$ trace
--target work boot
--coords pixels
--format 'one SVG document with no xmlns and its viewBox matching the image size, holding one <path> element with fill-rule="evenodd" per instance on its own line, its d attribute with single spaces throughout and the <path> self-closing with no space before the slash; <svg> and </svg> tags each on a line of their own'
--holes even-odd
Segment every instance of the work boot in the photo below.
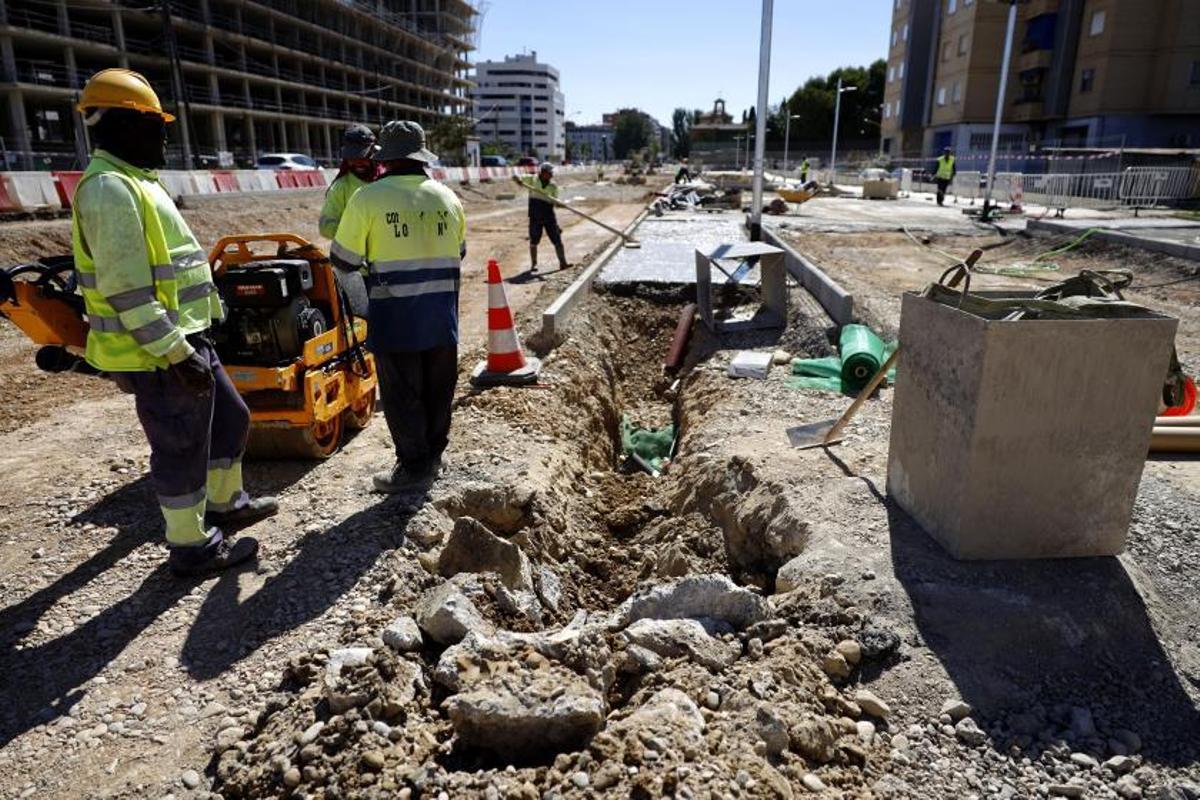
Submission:
<svg viewBox="0 0 1200 800">
<path fill-rule="evenodd" d="M 530 260 L 531 264 L 530 271 L 536 273 L 538 269 L 537 262 L 538 249 L 536 245 L 530 244 Z"/>
<path fill-rule="evenodd" d="M 567 269 L 570 265 L 567 259 L 564 245 L 560 243 L 555 246 L 556 253 L 558 258 L 560 269 Z"/>
<path fill-rule="evenodd" d="M 243 505 L 227 511 L 208 511 L 205 515 L 205 524 L 227 530 L 243 528 L 275 515 L 279 510 L 279 504 L 275 497 L 262 497 L 249 500 Z"/>
<path fill-rule="evenodd" d="M 373 487 L 375 491 L 386 494 L 394 494 L 411 491 L 433 482 L 440 475 L 441 463 L 440 458 L 421 466 L 405 466 L 398 462 L 392 470 L 380 472 L 372 476 Z"/>
<path fill-rule="evenodd" d="M 212 528 L 209 532 L 209 539 L 204 545 L 184 546 L 171 546 L 168 561 L 168 567 L 173 574 L 179 577 L 193 577 L 211 574 L 237 565 L 254 558 L 257 554 L 259 546 L 257 539 L 248 537 L 240 538 L 234 542 L 226 539 L 220 529 Z"/>
</svg>

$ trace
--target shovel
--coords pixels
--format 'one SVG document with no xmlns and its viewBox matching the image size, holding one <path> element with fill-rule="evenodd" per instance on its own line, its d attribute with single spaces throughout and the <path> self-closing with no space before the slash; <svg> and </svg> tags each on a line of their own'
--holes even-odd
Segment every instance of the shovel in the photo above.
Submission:
<svg viewBox="0 0 1200 800">
<path fill-rule="evenodd" d="M 805 449 L 828 446 L 841 441 L 841 432 L 879 385 L 897 360 L 900 350 L 898 346 L 857 396 L 853 402 L 839 418 L 824 420 L 787 429 L 786 433 L 792 446 L 797 449 Z M 956 272 L 946 285 L 953 287 L 957 285 L 964 275 L 968 275 L 971 268 L 982 255 L 982 250 L 977 249 L 970 254 L 967 259 L 955 268 Z"/>
</svg>

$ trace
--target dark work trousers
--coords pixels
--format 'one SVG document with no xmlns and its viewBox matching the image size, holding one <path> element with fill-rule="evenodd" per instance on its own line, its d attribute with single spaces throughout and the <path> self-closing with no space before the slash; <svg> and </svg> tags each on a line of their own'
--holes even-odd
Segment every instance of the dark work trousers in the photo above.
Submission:
<svg viewBox="0 0 1200 800">
<path fill-rule="evenodd" d="M 179 545 L 197 544 L 204 531 L 203 516 L 207 501 L 219 499 L 221 511 L 245 504 L 246 497 L 241 485 L 240 464 L 248 440 L 250 412 L 225 371 L 212 345 L 198 334 L 187 338 L 214 371 L 214 390 L 199 396 L 186 389 L 168 370 L 114 373 L 114 379 L 122 390 L 134 395 L 137 414 L 151 447 L 150 469 L 152 481 L 167 520 L 168 543 Z M 210 479 L 228 497 L 208 498 Z M 193 510 L 198 513 L 179 515 L 170 512 Z"/>
<path fill-rule="evenodd" d="M 946 192 L 951 182 L 951 179 L 942 179 L 936 179 L 937 191 L 937 205 L 943 205 Z"/>
<path fill-rule="evenodd" d="M 412 471 L 424 470 L 440 457 L 448 444 L 453 399 L 458 377 L 457 344 L 452 344 L 415 352 L 375 352 L 375 357 L 383 409 L 399 463 Z"/>
<path fill-rule="evenodd" d="M 562 244 L 561 233 L 557 220 L 554 207 L 548 203 L 538 200 L 531 199 L 529 203 L 529 239 L 532 246 L 539 244 L 544 230 L 551 243 L 557 247 Z"/>
</svg>

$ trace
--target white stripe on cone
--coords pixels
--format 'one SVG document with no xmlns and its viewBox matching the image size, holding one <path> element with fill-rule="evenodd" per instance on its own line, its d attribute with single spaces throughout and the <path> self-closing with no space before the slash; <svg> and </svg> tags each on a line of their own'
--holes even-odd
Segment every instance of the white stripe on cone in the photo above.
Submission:
<svg viewBox="0 0 1200 800">
<path fill-rule="evenodd" d="M 488 293 L 489 309 L 493 309 L 504 308 L 508 306 L 505 287 L 502 282 L 494 284 L 488 283 Z"/>
<path fill-rule="evenodd" d="M 488 335 L 488 352 L 494 354 L 507 354 L 521 351 L 520 344 L 515 329 L 510 327 L 505 329 L 495 330 L 489 330 Z"/>
</svg>

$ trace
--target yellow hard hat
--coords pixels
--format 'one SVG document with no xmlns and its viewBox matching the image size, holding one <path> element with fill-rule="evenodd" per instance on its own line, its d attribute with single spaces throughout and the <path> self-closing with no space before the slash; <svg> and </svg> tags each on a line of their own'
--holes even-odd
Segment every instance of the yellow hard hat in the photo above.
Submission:
<svg viewBox="0 0 1200 800">
<path fill-rule="evenodd" d="M 146 78 L 137 72 L 121 68 L 110 68 L 98 72 L 90 78 L 83 89 L 77 108 L 82 113 L 87 109 L 108 108 L 125 108 L 147 113 L 155 113 L 161 116 L 166 123 L 175 121 L 175 116 L 164 111 L 157 95 Z"/>
</svg>

